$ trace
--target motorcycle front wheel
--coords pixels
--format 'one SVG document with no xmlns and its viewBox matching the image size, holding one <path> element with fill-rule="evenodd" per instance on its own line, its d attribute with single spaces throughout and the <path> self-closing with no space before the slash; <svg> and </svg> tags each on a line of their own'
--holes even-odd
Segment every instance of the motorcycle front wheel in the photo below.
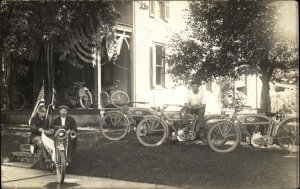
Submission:
<svg viewBox="0 0 300 189">
<path fill-rule="evenodd" d="M 136 133 L 138 139 L 141 144 L 147 147 L 155 147 L 159 146 L 165 141 L 167 137 L 168 129 L 166 125 L 159 119 L 155 117 L 149 117 L 144 119 L 138 124 Z"/>
<path fill-rule="evenodd" d="M 56 169 L 57 180 L 60 184 L 64 183 L 64 181 L 66 170 L 66 159 L 65 152 L 60 150 L 59 150 L 57 154 L 58 158 L 57 156 Z"/>
<path fill-rule="evenodd" d="M 219 121 L 214 123 L 209 129 L 207 138 L 209 147 L 214 151 L 220 153 L 225 153 L 230 152 L 237 148 L 239 144 L 240 140 L 240 132 L 238 128 L 234 123 L 230 121 L 225 120 L 223 121 Z"/>
<path fill-rule="evenodd" d="M 278 145 L 285 151 L 290 152 L 295 152 L 299 151 L 299 118 L 291 118 L 282 122 L 276 130 L 276 134 L 275 134 L 277 141 Z"/>
</svg>

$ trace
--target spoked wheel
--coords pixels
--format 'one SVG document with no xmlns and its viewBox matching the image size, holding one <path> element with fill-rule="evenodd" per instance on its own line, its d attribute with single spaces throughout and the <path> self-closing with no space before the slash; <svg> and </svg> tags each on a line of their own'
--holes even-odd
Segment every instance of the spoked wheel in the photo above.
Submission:
<svg viewBox="0 0 300 189">
<path fill-rule="evenodd" d="M 25 105 L 26 100 L 25 99 L 24 95 L 20 92 L 16 91 L 17 92 L 14 92 L 12 100 L 12 104 L 14 109 L 19 110 L 23 109 Z"/>
<path fill-rule="evenodd" d="M 57 154 L 58 158 L 57 156 L 56 168 L 56 172 L 57 178 L 58 183 L 63 183 L 64 181 L 66 170 L 66 159 L 65 152 L 63 151 L 58 150 Z"/>
<path fill-rule="evenodd" d="M 121 91 L 116 91 L 116 92 L 112 94 L 111 99 L 113 105 L 117 107 L 122 107 L 126 106 L 129 102 L 129 98 L 127 94 L 125 92 Z"/>
<path fill-rule="evenodd" d="M 107 106 L 110 102 L 109 96 L 108 93 L 101 91 L 100 94 L 100 101 L 101 107 L 103 107 Z"/>
<path fill-rule="evenodd" d="M 162 121 L 155 117 L 144 118 L 138 125 L 137 128 L 137 133 L 136 131 L 137 137 L 138 139 L 141 144 L 147 147 L 155 147 L 160 145 L 165 141 L 167 137 L 168 129 L 167 127 Z"/>
<path fill-rule="evenodd" d="M 79 102 L 78 90 L 79 89 L 75 86 L 68 88 L 66 92 L 66 99 L 68 103 L 72 106 L 76 106 Z"/>
<path fill-rule="evenodd" d="M 295 152 L 299 151 L 299 118 L 292 118 L 282 122 L 279 126 L 276 131 L 275 137 L 277 141 L 279 146 L 284 150 L 288 152 Z"/>
<path fill-rule="evenodd" d="M 225 121 L 220 121 L 215 123 L 209 128 L 208 135 L 208 143 L 211 149 L 215 151 L 215 152 L 224 153 L 233 151 L 238 145 L 240 141 L 240 133 L 238 127 L 233 124 L 233 122 L 224 120 Z"/>
<path fill-rule="evenodd" d="M 220 115 L 216 114 L 212 115 L 205 116 L 205 124 L 204 126 L 199 128 L 199 134 L 200 138 L 205 145 L 209 144 L 208 143 L 207 137 L 208 131 L 211 126 L 218 121 L 222 120 L 223 118 L 224 120 L 224 117 Z"/>
<path fill-rule="evenodd" d="M 84 94 L 80 94 L 79 100 L 81 107 L 86 108 L 87 108 L 91 107 L 92 103 L 92 96 L 90 92 L 90 91 L 83 89 L 82 89 L 81 88 L 79 93 L 82 93 L 83 93 Z M 82 92 L 80 91 L 82 90 L 83 91 Z"/>
<path fill-rule="evenodd" d="M 121 113 L 117 112 L 109 112 L 102 118 L 100 126 L 100 129 L 104 137 L 110 140 L 119 140 L 125 137 L 126 133 L 128 132 L 129 126 L 129 122 L 127 118 Z"/>
</svg>

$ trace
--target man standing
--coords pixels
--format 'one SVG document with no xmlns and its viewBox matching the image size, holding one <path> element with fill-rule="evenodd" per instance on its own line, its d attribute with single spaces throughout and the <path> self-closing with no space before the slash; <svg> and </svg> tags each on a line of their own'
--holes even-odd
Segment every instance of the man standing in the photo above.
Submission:
<svg viewBox="0 0 300 189">
<path fill-rule="evenodd" d="M 46 113 L 46 109 L 44 106 L 40 106 L 36 115 L 32 119 L 30 123 L 30 128 L 31 132 L 30 141 L 31 143 L 37 145 L 39 149 L 41 152 L 42 158 L 44 161 L 45 162 L 49 162 L 50 160 L 48 157 L 47 153 L 42 141 L 41 134 L 46 128 L 46 122 L 45 117 Z M 45 130 L 45 133 L 48 134 L 50 132 Z"/>
<path fill-rule="evenodd" d="M 67 130 L 72 130 L 76 132 L 77 134 L 77 126 L 74 118 L 67 115 L 70 107 L 63 105 L 58 108 L 60 116 L 61 117 L 56 118 L 52 123 L 50 127 L 54 129 L 54 126 L 61 126 L 65 128 Z M 77 145 L 77 137 L 73 138 L 70 138 L 68 148 L 68 162 L 71 163 L 71 159 L 73 152 L 75 149 Z"/>
<path fill-rule="evenodd" d="M 199 85 L 200 86 L 196 81 L 192 81 L 191 84 L 192 91 L 189 91 L 188 96 L 187 103 L 186 101 L 185 107 L 189 108 L 190 112 L 190 113 L 195 114 L 199 116 L 199 121 L 201 126 L 203 126 L 205 123 L 204 117 L 206 104 L 206 99 L 205 92 L 199 89 Z M 196 129 L 196 133 L 198 133 L 199 129 L 198 126 Z"/>
</svg>

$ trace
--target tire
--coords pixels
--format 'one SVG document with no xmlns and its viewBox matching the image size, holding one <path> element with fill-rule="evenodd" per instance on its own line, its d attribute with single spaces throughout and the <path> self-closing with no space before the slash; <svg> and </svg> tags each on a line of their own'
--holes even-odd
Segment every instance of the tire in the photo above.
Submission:
<svg viewBox="0 0 300 189">
<path fill-rule="evenodd" d="M 110 140 L 120 140 L 125 137 L 129 129 L 129 126 L 130 124 L 128 120 L 122 113 L 116 112 L 108 112 L 102 119 L 100 124 L 100 128 L 102 135 L 106 138 Z"/>
<path fill-rule="evenodd" d="M 87 108 L 91 107 L 92 103 L 92 96 L 90 92 L 91 91 L 85 90 L 85 95 L 80 97 L 79 100 L 81 107 L 86 108 Z"/>
<path fill-rule="evenodd" d="M 59 162 L 55 162 L 59 165 L 57 166 L 56 167 L 56 172 L 58 184 L 59 182 L 60 184 L 64 183 L 64 180 L 66 172 L 66 159 L 65 152 L 60 150 L 58 150 L 57 157 L 58 155 L 57 160 Z"/>
<path fill-rule="evenodd" d="M 101 91 L 100 94 L 100 101 L 101 107 L 106 107 L 110 102 L 109 96 L 108 93 Z"/>
<path fill-rule="evenodd" d="M 199 134 L 200 138 L 205 145 L 209 145 L 208 144 L 207 136 L 209 128 L 216 122 L 221 120 L 225 118 L 224 117 L 220 115 L 210 115 L 205 117 L 205 125 L 204 127 L 200 127 L 199 132 Z"/>
<path fill-rule="evenodd" d="M 216 152 L 223 153 L 227 153 L 233 151 L 239 145 L 240 139 L 240 133 L 238 128 L 233 122 L 225 120 L 221 121 L 219 121 L 215 123 L 209 128 L 208 135 L 208 144 L 211 149 Z"/>
<path fill-rule="evenodd" d="M 121 91 L 116 91 L 118 92 L 113 93 L 111 97 L 111 101 L 114 106 L 119 107 L 123 107 L 127 105 L 128 105 L 129 101 L 129 97 L 128 96 L 125 92 Z"/>
<path fill-rule="evenodd" d="M 74 106 L 75 106 L 79 103 L 78 88 L 79 87 L 73 86 L 69 88 L 68 88 L 66 92 L 66 99 L 69 105 Z"/>
<path fill-rule="evenodd" d="M 26 101 L 24 96 L 21 92 L 17 91 L 15 92 L 14 92 L 12 100 L 12 105 L 15 110 L 20 110 L 24 108 L 25 106 Z"/>
<path fill-rule="evenodd" d="M 138 124 L 136 133 L 138 139 L 141 144 L 147 147 L 155 147 L 159 146 L 166 140 L 168 132 L 168 128 L 167 127 L 159 118 L 153 117 L 149 117 L 144 119 Z"/>
<path fill-rule="evenodd" d="M 284 121 L 278 126 L 275 133 L 275 137 L 279 146 L 285 151 L 290 152 L 297 152 L 299 149 L 299 118 L 292 118 Z"/>
</svg>

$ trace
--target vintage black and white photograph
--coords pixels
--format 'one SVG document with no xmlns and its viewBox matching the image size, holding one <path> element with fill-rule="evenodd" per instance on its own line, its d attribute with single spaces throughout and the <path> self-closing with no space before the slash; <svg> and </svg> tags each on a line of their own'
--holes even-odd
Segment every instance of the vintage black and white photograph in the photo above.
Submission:
<svg viewBox="0 0 300 189">
<path fill-rule="evenodd" d="M 140 189 L 268 189 L 299 188 L 299 12 L 298 2 L 294 0 L 193 0 L 187 1 L 165 0 L 83 0 L 79 1 L 25 0 L 2 0 L 0 4 L 1 120 L 1 188 L 28 188 L 65 189 L 71 188 Z"/>
</svg>

